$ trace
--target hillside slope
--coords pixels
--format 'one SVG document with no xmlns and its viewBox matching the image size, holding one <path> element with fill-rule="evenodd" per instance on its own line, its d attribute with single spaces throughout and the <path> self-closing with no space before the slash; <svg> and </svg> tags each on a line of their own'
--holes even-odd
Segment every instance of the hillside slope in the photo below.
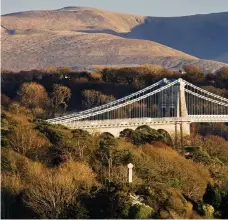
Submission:
<svg viewBox="0 0 228 220">
<path fill-rule="evenodd" d="M 150 61 L 152 56 L 162 56 L 160 57 L 168 56 L 173 57 L 171 56 L 183 57 L 187 59 L 195 59 L 193 57 L 183 53 L 151 41 L 135 40 L 130 40 L 106 34 L 88 34 L 77 32 L 69 32 L 36 33 L 30 33 L 16 34 L 12 36 L 7 35 L 3 37 L 2 66 L 6 69 L 13 69 L 18 70 L 36 68 L 44 68 L 52 65 L 57 66 L 91 65 L 120 64 L 144 63 Z"/>
<path fill-rule="evenodd" d="M 187 16 L 183 17 L 161 18 L 149 17 L 145 18 L 144 23 L 141 24 L 135 27 L 128 33 L 127 37 L 140 39 L 151 40 L 155 41 L 198 57 L 202 59 L 210 59 L 224 62 L 228 62 L 227 54 L 228 48 L 228 12 L 226 13 L 222 13 L 202 15 Z"/>
<path fill-rule="evenodd" d="M 151 33 L 154 33 L 149 25 L 147 28 L 147 17 L 103 11 L 98 9 L 74 7 L 68 7 L 57 10 L 20 12 L 2 16 L 2 26 L 1 30 L 2 36 L 2 69 L 23 70 L 38 68 L 46 68 L 53 65 L 58 66 L 75 66 L 102 65 L 128 65 L 148 63 L 157 63 L 169 68 L 178 67 L 182 57 L 188 64 L 196 64 L 209 71 L 213 72 L 223 67 L 225 64 L 212 61 L 199 60 L 195 57 L 165 46 L 150 40 Z"/>
</svg>

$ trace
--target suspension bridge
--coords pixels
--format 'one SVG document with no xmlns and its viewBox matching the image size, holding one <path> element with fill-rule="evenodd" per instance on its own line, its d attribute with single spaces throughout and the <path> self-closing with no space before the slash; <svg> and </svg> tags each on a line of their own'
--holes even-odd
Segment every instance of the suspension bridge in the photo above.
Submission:
<svg viewBox="0 0 228 220">
<path fill-rule="evenodd" d="M 217 95 L 200 88 L 182 79 L 168 80 L 165 78 L 152 85 L 125 97 L 97 107 L 63 116 L 47 120 L 47 122 L 54 124 L 60 124 L 68 127 L 72 129 L 81 129 L 86 130 L 91 133 L 99 132 L 101 133 L 108 132 L 118 137 L 121 131 L 127 128 L 135 129 L 139 126 L 143 125 L 147 125 L 155 129 L 163 129 L 169 132 L 173 136 L 178 134 L 185 135 L 190 135 L 190 124 L 194 122 L 228 122 L 228 99 Z"/>
</svg>

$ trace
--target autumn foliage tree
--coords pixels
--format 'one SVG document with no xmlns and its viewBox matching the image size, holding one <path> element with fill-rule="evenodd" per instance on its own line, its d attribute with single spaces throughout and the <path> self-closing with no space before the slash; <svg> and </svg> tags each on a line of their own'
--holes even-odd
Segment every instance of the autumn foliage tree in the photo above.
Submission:
<svg viewBox="0 0 228 220">
<path fill-rule="evenodd" d="M 205 77 L 205 74 L 204 73 L 199 67 L 190 65 L 184 65 L 184 67 L 183 68 L 186 73 L 184 76 L 184 78 L 188 81 L 196 83 L 200 83 L 204 81 Z"/>
<path fill-rule="evenodd" d="M 71 90 L 67 87 L 63 85 L 59 84 L 54 84 L 53 87 L 53 91 L 51 95 L 52 114 L 53 118 L 58 110 L 61 105 L 63 106 L 63 112 L 65 112 L 68 106 L 67 103 L 71 97 Z"/>
<path fill-rule="evenodd" d="M 48 99 L 48 95 L 44 87 L 41 85 L 35 82 L 31 82 L 31 83 L 23 83 L 18 92 L 18 93 L 21 103 L 25 106 L 29 108 L 35 112 L 38 109 L 44 109 L 47 107 Z"/>
<path fill-rule="evenodd" d="M 82 103 L 85 108 L 89 108 L 101 105 L 115 100 L 115 97 L 111 95 L 106 95 L 98 91 L 94 90 L 84 90 L 82 93 L 83 99 Z"/>
</svg>

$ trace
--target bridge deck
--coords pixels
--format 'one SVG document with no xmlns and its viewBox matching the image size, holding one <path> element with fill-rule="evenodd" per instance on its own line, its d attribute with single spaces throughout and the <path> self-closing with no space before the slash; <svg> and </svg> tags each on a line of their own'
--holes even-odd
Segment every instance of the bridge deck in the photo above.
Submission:
<svg viewBox="0 0 228 220">
<path fill-rule="evenodd" d="M 190 115 L 187 117 L 174 117 L 154 118 L 131 118 L 121 119 L 101 120 L 94 120 L 74 121 L 66 123 L 63 124 L 71 128 L 79 128 L 83 129 L 90 128 L 95 128 L 122 127 L 137 126 L 146 125 L 167 124 L 174 124 L 200 122 L 228 122 L 228 115 L 213 115 L 215 116 L 207 115 Z"/>
<path fill-rule="evenodd" d="M 228 122 L 228 115 L 188 115 L 188 119 L 189 118 L 191 122 L 202 122 L 211 123 L 209 122 L 213 123 L 212 122 L 218 123 L 223 122 Z"/>
</svg>

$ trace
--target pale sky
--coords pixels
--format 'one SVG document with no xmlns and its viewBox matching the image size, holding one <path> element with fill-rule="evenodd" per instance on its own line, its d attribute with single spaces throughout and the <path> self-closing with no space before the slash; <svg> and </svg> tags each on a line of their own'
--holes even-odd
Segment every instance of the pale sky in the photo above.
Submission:
<svg viewBox="0 0 228 220">
<path fill-rule="evenodd" d="M 111 11 L 129 13 L 140 15 L 155 16 L 169 17 L 170 16 L 180 16 L 198 14 L 204 14 L 211 13 L 228 11 L 228 0 L 1 0 L 1 14 L 4 14 L 22 11 L 34 10 L 38 10 L 57 9 L 68 6 L 86 6 L 109 10 Z"/>
</svg>

